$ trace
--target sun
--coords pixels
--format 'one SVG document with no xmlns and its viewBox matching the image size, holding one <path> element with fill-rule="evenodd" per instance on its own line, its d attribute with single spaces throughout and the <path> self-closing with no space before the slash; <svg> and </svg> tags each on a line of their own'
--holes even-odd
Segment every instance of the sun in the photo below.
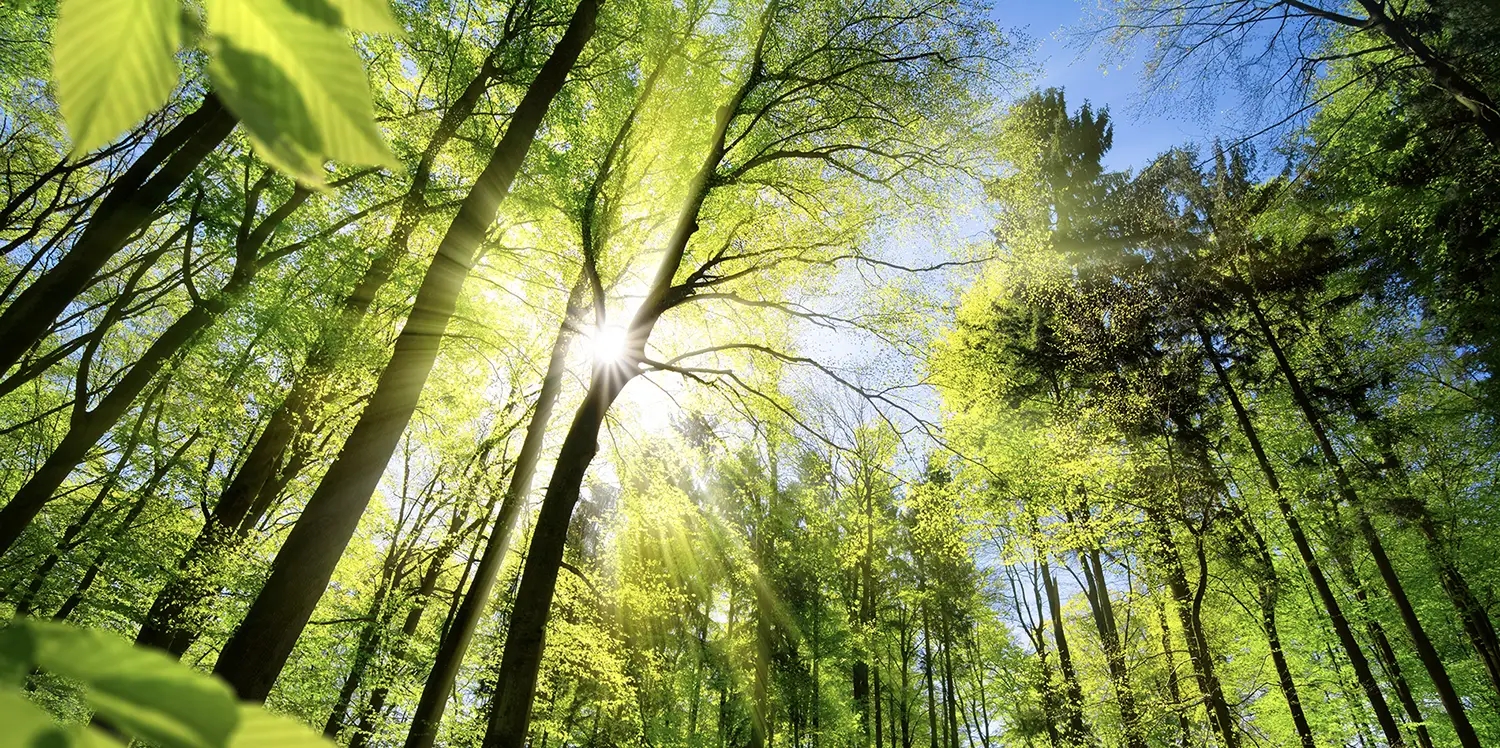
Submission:
<svg viewBox="0 0 1500 748">
<path fill-rule="evenodd" d="M 622 361 L 625 355 L 627 338 L 626 330 L 622 327 L 616 326 L 608 326 L 595 330 L 591 336 L 590 341 L 594 359 L 597 363 L 614 363 Z"/>
</svg>

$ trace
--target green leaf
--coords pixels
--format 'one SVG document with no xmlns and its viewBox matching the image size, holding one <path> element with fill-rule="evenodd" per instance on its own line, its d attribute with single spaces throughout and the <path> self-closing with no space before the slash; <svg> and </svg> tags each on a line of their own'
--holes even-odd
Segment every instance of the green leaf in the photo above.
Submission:
<svg viewBox="0 0 1500 748">
<path fill-rule="evenodd" d="M 295 718 L 270 713 L 256 704 L 242 704 L 240 713 L 239 726 L 228 744 L 228 748 L 332 748 L 335 744 Z"/>
<path fill-rule="evenodd" d="M 384 33 L 399 33 L 403 30 L 391 15 L 387 0 L 286 0 L 293 10 L 327 25 L 375 34 Z"/>
<path fill-rule="evenodd" d="M 54 35 L 54 79 L 58 104 L 73 139 L 75 154 L 86 153 L 107 144 L 165 103 L 180 79 L 176 55 L 181 39 L 181 3 L 177 0 L 67 0 L 61 5 Z"/>
<path fill-rule="evenodd" d="M 35 664 L 34 641 L 29 628 L 19 619 L 0 630 L 0 687 L 21 685 Z"/>
<path fill-rule="evenodd" d="M 66 748 L 70 743 L 67 733 L 48 713 L 17 692 L 9 690 L 0 690 L 0 722 L 4 745 L 25 746 L 36 748 Z"/>
<path fill-rule="evenodd" d="M 367 79 L 359 56 L 350 48 L 345 34 L 297 14 L 281 0 L 205 0 L 213 53 L 208 70 L 219 95 L 241 121 L 262 158 L 309 185 L 324 182 L 324 161 L 331 159 L 357 164 L 399 167 L 375 124 Z"/>
<path fill-rule="evenodd" d="M 239 711 L 236 699 L 226 683 L 184 665 L 164 653 L 135 647 L 112 634 L 37 621 L 25 622 L 34 639 L 36 664 L 44 669 L 79 682 L 85 687 L 85 699 L 106 721 L 130 735 L 170 748 L 198 748 L 222 746 L 236 726 Z"/>
</svg>

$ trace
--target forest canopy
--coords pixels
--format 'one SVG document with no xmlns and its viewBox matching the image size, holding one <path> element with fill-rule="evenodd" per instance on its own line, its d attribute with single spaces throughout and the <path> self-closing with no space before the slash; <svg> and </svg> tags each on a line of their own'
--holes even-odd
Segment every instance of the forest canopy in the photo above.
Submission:
<svg viewBox="0 0 1500 748">
<path fill-rule="evenodd" d="M 1500 462 L 1500 83 L 1500 15 L 1489 0 L 1115 0 L 1065 9 L 1067 24 L 1051 42 L 1041 6 L 945 0 L 30 0 L 0 11 L 0 746 L 482 746 L 498 748 L 1126 748 L 1500 745 Z M 1189 137 L 1157 153 L 1139 119 L 1171 115 Z M 1137 85 L 1102 102 L 1074 92 L 1107 73 Z"/>
</svg>

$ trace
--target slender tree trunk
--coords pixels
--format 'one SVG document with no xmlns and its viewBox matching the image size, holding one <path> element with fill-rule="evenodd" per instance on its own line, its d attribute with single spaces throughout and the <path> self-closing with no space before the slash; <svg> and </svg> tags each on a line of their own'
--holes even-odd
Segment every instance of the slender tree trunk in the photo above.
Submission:
<svg viewBox="0 0 1500 748">
<path fill-rule="evenodd" d="M 924 599 L 922 605 L 923 631 L 923 644 L 924 650 L 923 667 L 927 690 L 929 738 L 929 748 L 939 748 L 940 742 L 940 735 L 937 722 L 938 714 L 936 703 L 931 642 L 931 632 L 927 601 Z"/>
<path fill-rule="evenodd" d="M 545 115 L 593 33 L 599 0 L 582 0 L 566 30 L 514 112 L 505 133 L 446 234 L 418 292 L 411 315 L 396 342 L 394 353 L 359 421 L 278 554 L 269 579 L 247 615 L 222 652 L 215 669 L 244 699 L 264 700 L 324 590 L 416 406 L 474 258 L 535 137 Z"/>
<path fill-rule="evenodd" d="M 673 283 L 685 255 L 689 241 L 698 228 L 698 215 L 725 151 L 728 126 L 761 73 L 758 53 L 749 76 L 728 103 L 719 109 L 708 153 L 688 185 L 686 197 L 651 284 L 626 331 L 626 351 L 622 362 L 596 362 L 587 393 L 567 432 L 539 512 L 514 604 L 515 609 L 501 659 L 499 679 L 484 740 L 485 748 L 520 748 L 525 742 L 544 643 L 544 635 L 573 509 L 580 495 L 582 481 L 598 447 L 598 435 L 606 413 L 623 387 L 639 372 L 638 364 L 645 358 L 645 346 L 659 317 L 685 297 Z M 768 6 L 763 28 L 769 28 L 772 4 Z"/>
<path fill-rule="evenodd" d="M 433 163 L 498 74 L 493 54 L 482 63 L 481 70 L 443 115 L 412 175 L 411 185 L 401 199 L 399 214 L 384 247 L 340 305 L 337 319 L 317 340 L 284 399 L 273 412 L 247 456 L 224 489 L 188 551 L 180 558 L 174 578 L 158 592 L 136 641 L 180 653 L 197 633 L 185 628 L 187 611 L 215 592 L 208 575 L 194 571 L 204 563 L 212 564 L 249 534 L 300 467 L 301 456 L 286 455 L 299 434 L 309 431 L 315 423 L 317 406 L 329 399 L 327 384 L 355 332 L 364 319 L 375 298 L 401 260 L 409 253 L 410 240 L 427 208 L 426 198 Z"/>
<path fill-rule="evenodd" d="M 1230 402 L 1239 426 L 1276 501 L 1279 513 L 1285 523 L 1336 635 L 1355 673 L 1356 678 L 1380 725 L 1386 741 L 1394 748 L 1405 746 L 1405 740 L 1371 670 L 1368 660 L 1359 646 L 1352 629 L 1320 565 L 1304 530 L 1282 488 L 1279 478 L 1270 461 L 1259 438 L 1259 434 L 1219 358 L 1206 328 L 1199 321 L 1195 322 L 1201 343 Z"/>
<path fill-rule="evenodd" d="M 1092 549 L 1081 556 L 1090 606 L 1105 655 L 1107 668 L 1116 696 L 1126 737 L 1126 745 L 1130 748 L 1145 748 L 1146 742 L 1142 732 L 1127 663 L 1114 616 L 1112 603 L 1098 550 Z"/>
<path fill-rule="evenodd" d="M 398 661 L 404 658 L 411 639 L 417 634 L 444 567 L 444 563 L 458 542 L 462 518 L 457 519 L 450 527 L 446 539 L 437 549 L 418 585 L 416 602 L 407 612 L 400 630 L 396 653 L 393 658 Z M 384 712 L 390 689 L 388 685 L 381 685 L 372 690 L 367 705 L 361 710 L 358 728 L 349 743 L 350 748 L 362 748 L 373 736 L 376 723 Z"/>
<path fill-rule="evenodd" d="M 311 195 L 299 188 L 291 198 L 257 226 L 237 247 L 235 265 L 228 281 L 217 293 L 197 300 L 184 314 L 171 324 L 115 383 L 92 410 L 88 409 L 86 394 L 79 397 L 66 434 L 40 469 L 27 480 L 0 512 L 0 554 L 5 553 L 102 437 L 114 426 L 157 375 L 162 365 L 184 349 L 236 302 L 247 289 L 266 262 L 256 255 L 274 230 Z M 87 370 L 78 375 L 84 382 L 79 391 L 86 392 Z"/>
<path fill-rule="evenodd" d="M 1204 697 L 1209 719 L 1227 748 L 1236 748 L 1239 744 L 1236 722 L 1231 714 L 1220 683 L 1215 672 L 1212 656 L 1183 566 L 1165 518 L 1150 510 L 1148 520 L 1157 537 L 1161 559 L 1188 646 L 1188 652 L 1200 690 Z"/>
<path fill-rule="evenodd" d="M 1053 629 L 1054 642 L 1058 652 L 1059 667 L 1064 681 L 1063 715 L 1066 739 L 1072 744 L 1083 744 L 1089 741 L 1089 732 L 1082 715 L 1083 696 L 1072 660 L 1070 647 L 1067 640 L 1062 614 L 1060 596 L 1056 581 L 1050 573 L 1050 563 L 1043 557 L 1039 562 L 1043 585 L 1046 590 L 1048 610 Z"/>
<path fill-rule="evenodd" d="M 471 584 L 455 615 L 453 623 L 443 635 L 411 722 L 405 748 L 430 748 L 433 744 L 452 688 L 474 633 L 490 600 L 496 580 L 509 548 L 513 529 L 529 494 L 543 444 L 565 373 L 567 354 L 582 297 L 587 285 L 581 276 L 574 284 L 568 305 L 553 344 L 548 365 L 507 490 Z"/>
<path fill-rule="evenodd" d="M 122 474 L 132 459 L 140 441 L 140 433 L 151 411 L 151 405 L 161 390 L 160 383 L 144 400 L 134 423 L 121 450 L 120 456 L 90 503 L 81 514 L 66 527 L 59 543 L 33 572 L 31 582 L 16 603 L 14 615 L 18 617 L 31 614 L 34 604 L 52 570 L 60 560 L 62 553 L 73 549 L 79 542 L 78 537 L 92 522 L 94 516 L 113 492 Z"/>
<path fill-rule="evenodd" d="M 766 594 L 758 583 L 755 591 L 756 613 L 754 674 L 751 704 L 751 735 L 749 743 L 750 748 L 765 748 L 770 734 L 770 720 L 769 687 L 771 647 L 771 603 L 763 598 Z"/>
<path fill-rule="evenodd" d="M 92 280 L 97 272 L 128 243 L 130 237 L 151 222 L 158 209 L 181 187 L 200 163 L 226 138 L 237 122 L 212 93 L 206 95 L 198 109 L 158 137 L 112 186 L 80 236 L 58 262 L 30 284 L 0 314 L 0 373 L 7 371 L 48 334 L 54 322 Z"/>
<path fill-rule="evenodd" d="M 1352 593 L 1363 618 L 1367 637 L 1374 648 L 1377 662 L 1406 714 L 1410 730 L 1415 736 L 1420 748 L 1432 748 L 1433 744 L 1420 705 L 1412 691 L 1392 645 L 1381 623 L 1374 617 L 1364 580 L 1351 557 L 1346 529 L 1331 506 L 1324 505 L 1324 520 L 1331 536 L 1330 549 L 1337 570 L 1345 585 Z"/>
<path fill-rule="evenodd" d="M 88 570 L 70 595 L 53 615 L 53 620 L 66 621 L 83 599 L 105 564 L 112 556 L 116 546 L 125 536 L 148 505 L 157 488 L 200 435 L 196 431 L 175 449 L 171 456 L 156 468 L 137 492 L 137 497 L 124 517 L 115 528 L 108 543 L 96 556 Z"/>
<path fill-rule="evenodd" d="M 1450 545 L 1442 535 L 1426 501 L 1414 490 L 1404 463 L 1396 453 L 1395 440 L 1376 412 L 1363 402 L 1353 410 L 1356 420 L 1369 426 L 1380 449 L 1385 471 L 1397 490 L 1397 495 L 1390 500 L 1393 512 L 1399 520 L 1415 525 L 1421 535 L 1441 585 L 1458 614 L 1466 635 L 1484 667 L 1492 689 L 1500 695 L 1500 641 L 1486 608 L 1477 598 L 1459 567 Z"/>
<path fill-rule="evenodd" d="M 1314 737 L 1306 717 L 1294 678 L 1281 643 L 1276 617 L 1280 583 L 1269 547 L 1242 507 L 1231 503 L 1230 510 L 1253 551 L 1259 577 L 1257 584 L 1261 613 L 1261 623 L 1289 712 L 1303 748 L 1316 748 Z"/>
<path fill-rule="evenodd" d="M 1453 684 L 1439 655 L 1422 625 L 1371 521 L 1368 512 L 1358 497 L 1324 428 L 1318 411 L 1304 390 L 1253 294 L 1246 294 L 1245 298 L 1283 376 L 1287 381 L 1294 401 L 1310 426 L 1326 463 L 1333 474 L 1341 497 L 1355 512 L 1357 526 L 1406 628 L 1419 658 L 1423 663 L 1448 714 L 1460 743 L 1465 748 L 1480 748 L 1481 744 L 1467 716 L 1466 709 Z"/>
<path fill-rule="evenodd" d="M 1178 734 L 1175 743 L 1179 748 L 1186 745 L 1190 732 L 1190 724 L 1184 710 L 1182 694 L 1174 659 L 1172 639 L 1164 603 L 1159 601 L 1156 607 L 1161 636 L 1163 653 L 1168 671 L 1168 691 L 1172 706 L 1172 711 L 1176 713 Z"/>
<path fill-rule="evenodd" d="M 951 628 L 947 608 L 939 603 L 940 634 L 942 646 L 942 663 L 946 720 L 945 732 L 948 737 L 947 745 L 951 748 L 958 748 L 958 725 L 956 693 L 951 654 L 952 642 Z"/>
<path fill-rule="evenodd" d="M 324 737 L 335 738 L 344 725 L 349 707 L 379 646 L 381 633 L 389 622 L 389 612 L 386 607 L 386 600 L 396 580 L 394 570 L 397 555 L 393 548 L 380 584 L 367 612 L 365 626 L 360 632 L 351 666 L 323 728 Z"/>
</svg>

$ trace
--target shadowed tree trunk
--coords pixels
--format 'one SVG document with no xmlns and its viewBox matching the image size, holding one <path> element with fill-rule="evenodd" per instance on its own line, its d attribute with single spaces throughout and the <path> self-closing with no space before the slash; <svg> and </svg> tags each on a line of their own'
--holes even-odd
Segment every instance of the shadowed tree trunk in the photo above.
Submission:
<svg viewBox="0 0 1500 748">
<path fill-rule="evenodd" d="M 1121 641 L 1099 551 L 1094 548 L 1080 554 L 1086 586 L 1085 592 L 1105 655 L 1107 668 L 1116 696 L 1126 737 L 1126 745 L 1130 748 L 1145 748 L 1146 742 L 1143 734 L 1123 645 Z"/>
<path fill-rule="evenodd" d="M 135 642 L 156 646 L 180 655 L 198 634 L 188 618 L 190 609 L 215 591 L 210 575 L 193 571 L 202 563 L 211 563 L 249 534 L 298 470 L 305 456 L 286 454 L 300 432 L 311 430 L 320 397 L 353 335 L 398 263 L 409 253 L 410 240 L 421 218 L 428 212 L 426 197 L 434 161 L 471 113 L 475 104 L 500 73 L 493 52 L 483 63 L 480 71 L 443 115 L 412 175 L 410 186 L 401 199 L 398 216 L 384 246 L 340 305 L 336 321 L 314 344 L 286 396 L 272 414 L 248 454 L 222 492 L 209 517 L 178 564 L 176 576 L 158 592 Z"/>
<path fill-rule="evenodd" d="M 598 436 L 606 413 L 625 385 L 641 371 L 636 367 L 644 358 L 644 347 L 658 318 L 681 299 L 672 283 L 682 263 L 689 241 L 698 228 L 697 217 L 710 189 L 710 181 L 724 155 L 727 127 L 761 72 L 758 54 L 749 77 L 729 103 L 719 110 L 708 154 L 688 185 L 687 195 L 654 280 L 626 332 L 626 350 L 620 361 L 596 362 L 587 391 L 565 436 L 538 515 L 515 599 L 484 742 L 490 748 L 521 748 L 526 739 L 544 643 L 544 637 L 573 509 L 578 501 L 583 479 L 598 449 Z"/>
<path fill-rule="evenodd" d="M 602 296 L 596 264 L 602 241 L 594 226 L 603 189 L 644 101 L 649 97 L 665 64 L 659 65 L 649 74 L 635 105 L 612 140 L 585 200 L 580 221 L 582 243 L 585 251 L 584 266 L 573 285 L 554 344 L 512 479 L 476 572 L 474 582 L 455 615 L 454 624 L 444 634 L 413 716 L 405 748 L 429 748 L 433 745 L 448 698 L 474 632 L 492 594 L 495 581 L 508 549 L 514 524 L 531 489 L 536 466 L 565 372 L 567 351 L 573 337 L 572 331 L 580 319 L 583 297 L 593 292 L 597 325 L 602 319 Z"/>
<path fill-rule="evenodd" d="M 505 133 L 446 233 L 418 292 L 411 315 L 396 342 L 394 353 L 361 417 L 278 554 L 270 576 L 244 620 L 226 644 L 214 670 L 244 699 L 264 701 L 326 586 L 416 406 L 436 358 L 440 342 L 476 254 L 533 141 L 545 115 L 593 33 L 599 0 L 583 0 L 575 11 L 569 25 L 514 112 Z"/>
<path fill-rule="evenodd" d="M 131 236 L 154 220 L 157 211 L 184 183 L 201 162 L 228 136 L 238 122 L 210 92 L 197 109 L 158 137 L 111 187 L 80 236 L 55 265 L 29 284 L 0 314 L 0 375 L 16 364 L 29 349 L 42 340 L 60 315 L 87 286 L 97 272 L 127 244 Z"/>
<path fill-rule="evenodd" d="M 1349 659 L 1357 680 L 1380 725 L 1386 741 L 1393 747 L 1405 746 L 1405 740 L 1376 681 L 1368 660 L 1360 648 L 1340 603 L 1335 596 L 1300 522 L 1283 490 L 1279 478 L 1270 461 L 1259 438 L 1259 434 L 1220 359 L 1207 330 L 1200 321 L 1194 320 L 1201 343 L 1219 382 L 1229 400 L 1238 424 L 1275 499 L 1279 513 L 1286 524 L 1294 544 L 1343 650 Z"/>
<path fill-rule="evenodd" d="M 269 183 L 269 171 L 248 194 L 245 217 L 235 247 L 234 267 L 226 284 L 209 297 L 195 298 L 193 305 L 161 334 L 113 385 L 92 409 L 88 408 L 87 397 L 88 364 L 105 331 L 101 329 L 86 352 L 78 376 L 78 394 L 67 432 L 40 469 L 27 480 L 0 512 L 0 555 L 8 550 L 87 454 L 118 421 L 167 362 L 185 348 L 229 309 L 248 289 L 260 270 L 310 244 L 306 239 L 261 255 L 260 251 L 283 222 L 313 194 L 300 187 L 280 206 L 251 228 L 260 193 Z M 350 215 L 332 231 L 366 216 L 372 208 Z M 191 229 L 187 241 L 192 241 Z"/>
<path fill-rule="evenodd" d="M 1244 296 L 1253 317 L 1276 362 L 1278 369 L 1288 384 L 1294 402 L 1303 415 L 1312 431 L 1324 460 L 1333 474 L 1340 497 L 1355 513 L 1356 525 L 1410 637 L 1419 658 L 1423 663 L 1449 716 L 1460 744 L 1466 748 L 1480 748 L 1481 744 L 1466 712 L 1466 708 L 1457 692 L 1437 651 L 1422 625 L 1363 503 L 1357 494 L 1323 426 L 1321 415 L 1306 393 L 1252 291 Z"/>
<path fill-rule="evenodd" d="M 1043 555 L 1039 562 L 1042 584 L 1046 591 L 1048 616 L 1052 624 L 1054 644 L 1058 652 L 1059 667 L 1063 678 L 1063 714 L 1064 736 L 1070 742 L 1081 744 L 1089 741 L 1089 732 L 1082 715 L 1083 696 L 1072 659 L 1071 649 L 1066 636 L 1062 614 L 1061 601 L 1056 581 L 1051 573 L 1050 564 Z"/>
</svg>

